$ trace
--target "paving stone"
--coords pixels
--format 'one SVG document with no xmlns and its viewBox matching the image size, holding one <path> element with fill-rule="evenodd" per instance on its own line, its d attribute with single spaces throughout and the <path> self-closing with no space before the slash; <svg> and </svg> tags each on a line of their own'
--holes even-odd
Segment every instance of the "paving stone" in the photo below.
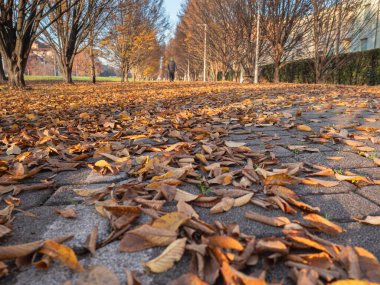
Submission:
<svg viewBox="0 0 380 285">
<path fill-rule="evenodd" d="M 82 168 L 75 171 L 71 171 L 61 172 L 57 174 L 49 171 L 48 172 L 44 171 L 22 182 L 29 183 L 36 183 L 54 176 L 55 177 L 51 179 L 56 182 L 56 186 L 74 185 L 83 184 L 106 183 L 118 182 L 119 181 L 124 180 L 129 176 L 125 173 L 119 173 L 116 175 L 106 175 L 104 176 L 97 173 L 88 168 Z"/>
<path fill-rule="evenodd" d="M 351 223 L 336 223 L 344 228 L 347 232 L 342 233 L 338 236 L 334 237 L 322 235 L 326 239 L 339 244 L 355 246 L 363 247 L 371 252 L 380 260 L 380 246 L 379 239 L 380 231 L 379 227 L 368 225 L 362 224 L 358 222 L 353 222 Z"/>
<path fill-rule="evenodd" d="M 212 225 L 216 221 L 220 221 L 226 224 L 238 224 L 240 228 L 241 232 L 251 235 L 259 237 L 272 236 L 277 236 L 281 235 L 281 228 L 274 227 L 245 218 L 245 212 L 250 211 L 263 215 L 273 217 L 278 217 L 280 216 L 287 217 L 291 220 L 300 218 L 300 214 L 294 215 L 290 215 L 282 212 L 282 211 L 274 209 L 267 210 L 259 207 L 252 204 L 248 204 L 242 207 L 238 207 L 234 208 L 227 212 L 218 214 L 210 214 L 210 209 L 206 208 L 194 207 L 200 217 L 200 219 Z"/>
<path fill-rule="evenodd" d="M 98 249 L 95 256 L 88 256 L 80 261 L 86 268 L 90 268 L 94 266 L 104 266 L 108 268 L 115 273 L 121 282 L 121 284 L 127 284 L 125 269 L 135 272 L 140 281 L 144 284 L 153 284 L 154 278 L 142 264 L 144 262 L 146 262 L 152 259 L 159 254 L 165 248 L 153 249 L 149 249 L 144 251 L 133 253 L 127 253 L 119 251 L 119 240 L 110 244 L 105 247 Z"/>
<path fill-rule="evenodd" d="M 33 267 L 26 267 L 20 272 L 12 276 L 11 276 L 4 280 L 7 283 L 0 283 L 3 284 L 26 285 L 40 285 L 44 284 L 55 285 L 61 285 L 65 282 L 72 279 L 75 273 L 69 269 L 64 267 L 59 264 L 55 263 L 47 270 L 39 270 Z"/>
<path fill-rule="evenodd" d="M 329 187 L 315 186 L 300 184 L 289 187 L 301 196 L 314 195 L 327 194 L 331 194 L 348 193 L 352 191 L 356 190 L 356 186 L 348 182 L 344 181 L 343 180 L 340 184 L 334 187 Z"/>
<path fill-rule="evenodd" d="M 63 172 L 58 174 L 55 179 L 57 186 L 84 184 L 108 183 L 116 182 L 127 178 L 128 177 L 126 173 L 120 173 L 116 175 L 106 175 L 104 176 L 94 172 L 89 169 L 82 169 L 77 171 L 71 172 Z"/>
<path fill-rule="evenodd" d="M 65 205 L 69 205 L 79 203 L 85 200 L 85 197 L 82 197 L 76 194 L 73 190 L 78 189 L 84 189 L 91 190 L 95 191 L 101 188 L 101 189 L 105 189 L 106 187 L 110 185 L 111 184 L 91 184 L 89 185 L 73 185 L 63 186 L 58 189 L 46 202 L 44 205 L 48 206 Z"/>
<path fill-rule="evenodd" d="M 326 153 L 322 153 L 300 154 L 295 157 L 297 161 L 318 164 L 320 164 L 324 166 L 333 168 L 337 169 L 342 168 L 342 169 L 355 168 L 370 168 L 376 166 L 373 161 L 367 158 L 361 156 L 354 153 L 344 152 L 330 152 Z M 343 159 L 338 161 L 330 160 L 326 158 L 331 156 L 332 157 L 343 157 Z"/>
<path fill-rule="evenodd" d="M 320 195 L 302 197 L 305 202 L 321 209 L 321 215 L 326 217 L 331 220 L 350 220 L 354 217 L 358 217 L 360 218 L 364 216 L 380 214 L 380 207 L 366 199 L 360 196 L 353 193 L 346 194 Z"/>
<path fill-rule="evenodd" d="M 372 178 L 370 179 L 380 180 L 380 167 L 375 167 L 377 168 L 363 168 L 351 169 L 350 171 L 354 173 L 368 177 Z"/>
<path fill-rule="evenodd" d="M 27 216 L 22 213 L 17 214 L 13 223 L 13 235 L 5 240 L 5 244 L 16 244 L 36 241 L 42 239 L 51 239 L 59 236 L 74 235 L 74 238 L 66 243 L 69 246 L 78 252 L 83 252 L 87 237 L 95 226 L 97 225 L 99 230 L 98 236 L 99 240 L 105 239 L 109 232 L 109 221 L 98 214 L 93 206 L 77 205 L 78 206 L 55 207 L 43 206 L 29 211 L 38 216 L 34 217 Z M 62 217 L 55 212 L 57 208 L 61 209 L 70 208 L 74 208 L 77 213 L 77 219 L 66 219 Z"/>
<path fill-rule="evenodd" d="M 362 187 L 362 188 L 358 190 L 358 193 L 366 198 L 380 206 L 380 185 L 372 185 L 374 186 L 370 186 Z"/>
<path fill-rule="evenodd" d="M 20 195 L 15 196 L 20 199 L 20 205 L 16 208 L 23 210 L 27 210 L 36 207 L 42 206 L 47 199 L 54 193 L 54 189 L 47 189 L 46 190 L 24 191 L 19 194 Z M 0 208 L 4 208 L 7 204 L 2 200 L 0 202 Z M 10 195 L 13 193 L 9 193 Z"/>
</svg>

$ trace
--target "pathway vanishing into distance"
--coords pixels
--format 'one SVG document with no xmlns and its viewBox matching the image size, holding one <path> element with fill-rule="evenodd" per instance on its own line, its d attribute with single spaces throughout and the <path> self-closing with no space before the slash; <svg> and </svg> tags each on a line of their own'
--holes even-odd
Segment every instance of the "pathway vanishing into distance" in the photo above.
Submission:
<svg viewBox="0 0 380 285">
<path fill-rule="evenodd" d="M 358 181 L 341 181 L 334 187 L 315 186 L 298 183 L 286 186 L 294 191 L 304 203 L 320 209 L 319 215 L 342 227 L 346 231 L 336 236 L 329 236 L 323 233 L 317 235 L 335 243 L 363 247 L 380 259 L 380 227 L 357 222 L 369 216 L 380 216 L 380 186 L 375 182 L 380 180 L 380 168 L 375 159 L 380 157 L 380 88 L 316 86 L 293 85 L 261 86 L 257 89 L 252 85 L 216 84 L 208 86 L 201 84 L 166 84 L 136 85 L 136 91 L 132 91 L 133 86 L 126 89 L 120 85 L 104 84 L 94 88 L 89 85 L 80 86 L 77 91 L 72 87 L 67 87 L 68 96 L 80 96 L 68 99 L 71 103 L 92 105 L 87 112 L 91 117 L 96 109 L 117 124 L 122 113 L 118 106 L 125 103 L 125 111 L 131 105 L 137 113 L 129 112 L 129 116 L 144 114 L 144 108 L 151 113 L 144 133 L 140 121 L 136 131 L 123 134 L 126 138 L 108 139 L 120 130 L 104 132 L 104 137 L 99 136 L 104 129 L 98 129 L 77 116 L 87 110 L 82 105 L 78 112 L 70 110 L 73 119 L 82 125 L 78 132 L 89 132 L 87 143 L 101 142 L 121 143 L 130 151 L 132 168 L 141 163 L 141 156 L 157 157 L 165 153 L 153 152 L 153 148 L 166 148 L 181 141 L 195 144 L 193 148 L 188 150 L 189 157 L 202 152 L 212 164 L 218 160 L 202 146 L 208 143 L 223 147 L 223 142 L 243 143 L 258 155 L 262 155 L 277 162 L 264 166 L 256 163 L 255 168 L 264 168 L 268 170 L 293 168 L 298 163 L 301 170 L 293 176 L 303 178 L 316 170 L 313 166 L 322 166 L 333 170 L 334 174 L 327 177 L 313 177 L 330 181 L 338 181 L 334 175 L 355 175 L 368 178 L 372 183 L 362 183 Z M 164 247 L 149 249 L 134 253 L 119 253 L 120 240 L 116 240 L 97 250 L 93 257 L 86 248 L 86 241 L 94 226 L 98 226 L 98 241 L 106 240 L 111 231 L 110 220 L 100 215 L 93 203 L 81 203 L 87 198 L 77 194 L 100 193 L 110 187 L 138 182 L 138 176 L 126 171 L 101 175 L 87 166 L 103 158 L 90 156 L 76 170 L 55 173 L 45 170 L 21 182 L 33 184 L 48 180 L 54 182 L 54 186 L 44 190 L 24 191 L 15 196 L 20 199 L 20 204 L 13 213 L 12 234 L 1 239 L 1 245 L 11 245 L 49 239 L 64 235 L 74 235 L 73 239 L 65 243 L 75 251 L 81 264 L 86 268 L 96 265 L 104 265 L 114 272 L 122 283 L 126 281 L 125 269 L 136 272 L 143 284 L 166 284 L 190 271 L 191 257 L 187 251 L 181 261 L 166 273 L 154 274 L 141 264 L 162 254 Z M 241 233 L 261 238 L 275 236 L 282 237 L 282 227 L 274 227 L 248 219 L 244 215 L 249 211 L 271 217 L 286 217 L 291 221 L 301 221 L 304 214 L 298 208 L 296 214 L 291 215 L 273 207 L 262 208 L 257 201 L 219 214 L 210 214 L 210 209 L 193 205 L 200 219 L 209 224 L 220 221 L 226 224 L 238 224 Z M 73 282 L 79 275 L 56 262 L 47 270 L 38 270 L 31 266 L 23 267 L 19 270 L 11 266 L 9 276 L 1 280 L 0 284 L 62 284 L 67 281 Z M 266 200 L 263 182 L 243 184 L 241 176 L 233 176 L 234 185 L 208 185 L 207 190 L 224 189 L 243 189 L 253 192 L 256 199 Z M 281 262 L 268 271 L 267 279 L 273 281 L 286 277 L 289 270 Z M 176 123 L 168 121 L 175 114 L 166 114 L 166 108 L 172 108 L 180 114 L 180 109 L 194 114 Z M 51 92 L 50 100 L 59 93 L 58 87 L 34 85 L 32 93 Z M 198 185 L 190 183 L 186 182 L 177 188 L 196 195 L 202 193 Z M 77 218 L 67 219 L 57 214 L 56 209 L 75 209 Z M 102 92 L 111 98 L 111 107 L 98 106 Z M 176 211 L 176 201 L 168 201 L 161 210 L 170 212 Z M 204 133 L 202 138 L 194 138 L 203 132 L 191 133 L 193 128 L 203 128 L 215 136 Z M 137 100 L 119 98 L 117 94 L 127 94 L 135 92 Z M 135 223 L 144 224 L 150 221 L 149 215 L 141 215 Z M 72 136 L 74 131 L 61 125 L 61 134 Z M 240 170 L 246 166 L 239 163 L 229 166 L 231 171 Z M 10 124 L 2 116 L 1 127 L 6 130 Z M 167 132 L 175 123 L 179 134 Z M 95 103 L 91 104 L 91 90 L 95 90 Z M 0 90 L 0 97 L 4 98 L 9 90 Z M 207 116 L 205 120 L 199 119 L 202 109 Z M 298 126 L 308 126 L 312 131 L 306 131 Z M 206 181 L 215 177 L 204 174 Z M 334 133 L 333 138 L 323 134 Z M 217 113 L 217 108 L 222 108 L 222 113 Z M 147 135 L 140 138 L 131 135 Z M 140 182 L 152 182 L 144 178 Z M 248 110 L 246 119 L 243 110 Z M 147 93 L 150 99 L 143 99 Z M 33 95 L 27 99 L 33 102 Z M 2 201 L 2 209 L 7 205 Z M 106 104 L 106 99 L 100 104 Z"/>
</svg>

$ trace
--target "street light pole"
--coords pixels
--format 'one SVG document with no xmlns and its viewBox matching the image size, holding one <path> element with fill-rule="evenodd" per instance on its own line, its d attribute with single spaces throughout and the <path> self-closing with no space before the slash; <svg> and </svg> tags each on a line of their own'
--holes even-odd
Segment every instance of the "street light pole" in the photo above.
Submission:
<svg viewBox="0 0 380 285">
<path fill-rule="evenodd" d="M 255 68 L 254 83 L 257 84 L 258 84 L 258 69 L 259 51 L 259 42 L 260 24 L 260 1 L 262 0 L 257 0 L 257 22 L 256 39 L 256 47 L 255 64 Z"/>
</svg>

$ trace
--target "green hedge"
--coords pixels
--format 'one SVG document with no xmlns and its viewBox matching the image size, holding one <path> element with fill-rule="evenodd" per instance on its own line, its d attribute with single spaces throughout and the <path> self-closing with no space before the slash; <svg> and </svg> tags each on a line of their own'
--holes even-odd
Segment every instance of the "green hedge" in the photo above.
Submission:
<svg viewBox="0 0 380 285">
<path fill-rule="evenodd" d="M 376 49 L 368 51 L 346 54 L 342 55 L 336 60 L 332 62 L 325 76 L 325 82 L 328 83 L 340 84 L 359 85 L 380 85 L 380 49 Z M 315 74 L 313 61 L 309 59 L 307 60 L 302 60 L 289 63 L 282 68 L 280 72 L 280 78 L 281 82 L 298 83 L 311 83 L 315 82 Z M 267 65 L 261 68 L 261 75 L 264 80 L 272 82 L 273 80 L 274 69 L 273 65 Z"/>
</svg>

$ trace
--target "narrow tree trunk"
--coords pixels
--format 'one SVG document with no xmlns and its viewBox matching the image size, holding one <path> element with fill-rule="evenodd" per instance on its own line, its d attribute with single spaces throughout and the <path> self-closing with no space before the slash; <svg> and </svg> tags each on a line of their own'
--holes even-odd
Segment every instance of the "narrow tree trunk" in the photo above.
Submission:
<svg viewBox="0 0 380 285">
<path fill-rule="evenodd" d="M 5 83 L 7 80 L 7 78 L 6 78 L 4 69 L 3 64 L 2 57 L 0 53 L 0 83 Z"/>
<path fill-rule="evenodd" d="M 322 78 L 321 69 L 321 64 L 319 63 L 319 59 L 317 59 L 317 61 L 315 63 L 315 82 L 318 83 L 316 84 L 321 83 Z"/>
<path fill-rule="evenodd" d="M 66 64 L 64 68 L 63 69 L 64 81 L 69 84 L 73 84 L 72 73 L 72 65 L 70 64 Z"/>
<path fill-rule="evenodd" d="M 91 66 L 92 82 L 94 84 L 96 84 L 96 75 L 95 58 L 94 52 L 93 50 L 93 46 L 91 46 L 90 49 Z"/>
<path fill-rule="evenodd" d="M 273 81 L 276 85 L 277 84 L 280 82 L 280 64 L 276 63 L 275 62 L 274 69 L 274 77 Z"/>
</svg>

